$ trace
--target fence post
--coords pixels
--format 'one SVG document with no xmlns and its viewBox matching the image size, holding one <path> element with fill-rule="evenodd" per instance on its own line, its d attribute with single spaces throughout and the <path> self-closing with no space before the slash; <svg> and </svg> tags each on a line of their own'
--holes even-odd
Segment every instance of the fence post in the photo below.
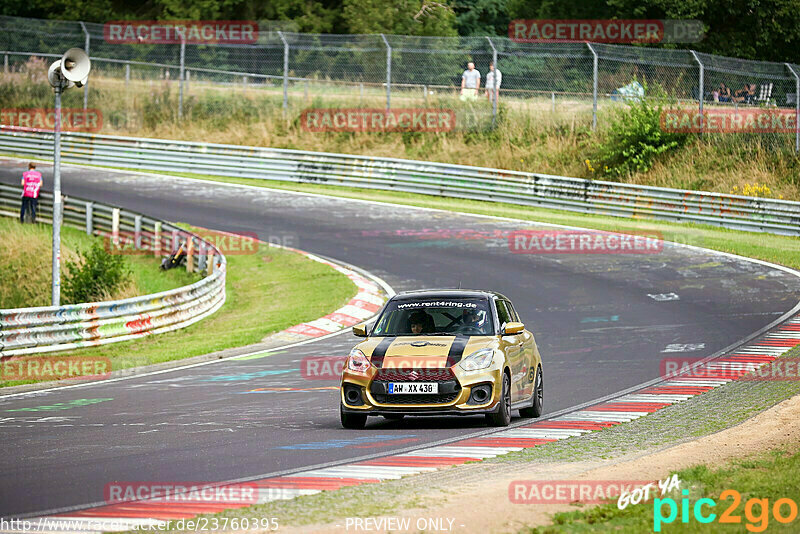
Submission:
<svg viewBox="0 0 800 534">
<path fill-rule="evenodd" d="M 10 55 L 6 54 L 4 56 L 4 73 L 8 73 L 9 71 L 9 56 Z"/>
<path fill-rule="evenodd" d="M 214 258 L 215 258 L 213 250 L 207 252 L 206 265 L 206 271 L 209 276 L 214 273 Z"/>
<path fill-rule="evenodd" d="M 428 104 L 428 90 L 427 85 L 423 85 L 424 97 L 424 101 L 426 108 Z"/>
<path fill-rule="evenodd" d="M 288 86 L 289 64 L 289 46 L 288 42 L 285 38 L 282 31 L 277 31 L 278 34 L 284 46 L 283 69 L 283 108 L 284 110 L 288 109 Z"/>
<path fill-rule="evenodd" d="M 392 49 L 388 41 L 383 33 L 380 33 L 381 36 L 386 46 L 387 50 L 386 78 L 386 106 L 387 112 L 390 108 L 391 86 L 391 63 Z"/>
<path fill-rule="evenodd" d="M 556 108 L 555 93 L 556 92 L 551 92 L 552 108 L 552 112 L 555 113 Z"/>
<path fill-rule="evenodd" d="M 182 38 L 180 48 L 180 61 L 179 84 L 179 100 L 178 115 L 178 119 L 181 119 L 183 115 L 183 101 L 184 87 L 185 53 L 185 39 Z"/>
<path fill-rule="evenodd" d="M 93 202 L 86 202 L 86 209 L 85 228 L 87 235 L 92 236 L 93 234 Z"/>
<path fill-rule="evenodd" d="M 497 106 L 497 102 L 499 94 L 499 89 L 497 86 L 497 74 L 498 70 L 497 59 L 497 51 L 490 38 L 487 36 L 486 38 L 492 49 L 492 61 L 494 66 L 495 72 L 493 76 L 493 85 L 490 96 L 492 101 L 492 127 L 494 128 L 496 124 Z"/>
<path fill-rule="evenodd" d="M 598 56 L 596 52 L 590 42 L 585 42 L 590 51 L 593 57 L 593 111 L 592 130 L 596 129 L 597 123 L 597 109 L 598 87 Z"/>
<path fill-rule="evenodd" d="M 699 89 L 698 93 L 699 106 L 699 110 L 701 121 L 700 131 L 703 132 L 704 128 L 704 117 L 703 113 L 704 107 L 704 66 L 702 62 L 694 50 L 690 50 L 691 53 L 694 59 L 698 64 L 699 68 Z"/>
<path fill-rule="evenodd" d="M 154 251 L 154 256 L 159 257 L 161 254 L 162 245 L 161 236 L 162 224 L 159 220 L 154 223 L 153 249 Z"/>
<path fill-rule="evenodd" d="M 187 68 L 185 71 L 185 87 L 187 94 L 188 94 L 190 82 L 190 70 Z"/>
<path fill-rule="evenodd" d="M 186 243 L 187 247 L 186 254 L 186 270 L 190 273 L 194 271 L 194 243 L 193 236 L 189 235 Z"/>
<path fill-rule="evenodd" d="M 85 36 L 85 50 L 84 50 L 87 55 L 90 55 L 90 41 L 91 39 L 90 34 L 87 30 L 84 22 L 79 22 Z M 84 86 L 83 109 L 87 111 L 88 105 L 88 82 Z"/>
<path fill-rule="evenodd" d="M 115 246 L 118 246 L 119 242 L 120 213 L 120 208 L 112 208 L 112 241 Z"/>
<path fill-rule="evenodd" d="M 800 97 L 800 76 L 789 63 L 785 63 L 786 66 L 792 74 L 795 79 L 795 110 L 796 114 L 795 121 L 795 152 L 796 154 L 800 153 L 800 121 Z"/>
<path fill-rule="evenodd" d="M 127 91 L 129 85 L 130 79 L 130 62 L 126 62 L 125 65 L 125 85 Z"/>
<path fill-rule="evenodd" d="M 134 215 L 134 249 L 138 251 L 141 247 L 141 241 L 142 241 L 141 237 L 142 215 Z"/>
</svg>

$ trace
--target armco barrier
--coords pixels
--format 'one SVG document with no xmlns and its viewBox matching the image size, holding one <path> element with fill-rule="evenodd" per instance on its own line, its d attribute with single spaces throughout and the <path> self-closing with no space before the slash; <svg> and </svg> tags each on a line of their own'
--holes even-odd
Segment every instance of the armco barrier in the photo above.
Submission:
<svg viewBox="0 0 800 534">
<path fill-rule="evenodd" d="M 160 171 L 197 173 L 210 175 L 288 181 L 418 193 L 449 197 L 502 202 L 605 215 L 701 223 L 741 230 L 800 236 L 800 202 L 626 184 L 460 165 L 409 160 L 240 146 L 74 133 L 62 134 L 62 159 L 67 162 Z M 44 159 L 52 157 L 53 133 L 32 131 L 0 125 L 0 152 Z"/>
<path fill-rule="evenodd" d="M 164 292 L 121 300 L 61 306 L 12 309 L 0 309 L 0 358 L 17 355 L 39 353 L 105 344 L 178 329 L 189 325 L 215 312 L 225 301 L 226 260 L 223 254 L 210 243 L 171 224 L 153 219 L 140 214 L 72 197 L 64 197 L 64 224 L 85 229 L 88 234 L 100 233 L 111 239 L 116 235 L 134 236 L 138 248 L 145 248 L 156 254 L 172 252 L 180 240 L 197 252 L 191 263 L 192 270 L 207 274 L 204 278 L 193 284 Z M 19 213 L 21 188 L 0 185 L 0 213 L 18 217 Z M 52 220 L 52 193 L 40 194 L 38 220 Z"/>
</svg>

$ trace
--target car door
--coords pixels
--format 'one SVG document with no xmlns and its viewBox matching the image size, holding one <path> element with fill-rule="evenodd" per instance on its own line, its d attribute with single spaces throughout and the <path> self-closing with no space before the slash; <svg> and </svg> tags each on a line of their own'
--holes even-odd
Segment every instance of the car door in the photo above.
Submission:
<svg viewBox="0 0 800 534">
<path fill-rule="evenodd" d="M 533 394 L 536 368 L 536 360 L 535 356 L 537 349 L 534 337 L 527 327 L 520 336 L 522 344 L 521 351 L 521 367 L 520 372 L 525 378 L 520 380 L 520 390 L 521 398 L 527 398 Z M 524 323 L 510 301 L 505 301 L 508 309 L 511 320 Z"/>
<path fill-rule="evenodd" d="M 527 378 L 522 371 L 524 360 L 523 352 L 524 338 L 524 332 L 520 334 L 501 336 L 501 341 L 500 346 L 505 354 L 511 370 L 511 391 L 512 403 L 522 400 L 522 390 L 521 383 L 525 382 Z M 505 325 L 513 320 L 509 311 L 507 301 L 500 299 L 496 299 L 495 305 L 501 330 Z"/>
</svg>

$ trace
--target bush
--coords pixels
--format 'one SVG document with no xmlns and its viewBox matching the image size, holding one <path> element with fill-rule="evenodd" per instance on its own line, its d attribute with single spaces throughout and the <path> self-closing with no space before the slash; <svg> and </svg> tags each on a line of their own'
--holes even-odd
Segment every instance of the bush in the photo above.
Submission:
<svg viewBox="0 0 800 534">
<path fill-rule="evenodd" d="M 105 300 L 116 291 L 131 280 L 131 272 L 127 267 L 123 256 L 108 253 L 100 242 L 96 242 L 88 252 L 79 252 L 80 259 L 75 262 L 68 261 L 65 265 L 67 272 L 64 282 L 64 294 L 66 302 L 73 303 L 95 302 Z"/>
<path fill-rule="evenodd" d="M 597 145 L 596 161 L 586 160 L 586 164 L 590 172 L 610 177 L 617 178 L 635 173 L 641 173 L 649 171 L 658 157 L 668 152 L 673 151 L 685 145 L 691 135 L 684 133 L 666 132 L 661 127 L 660 119 L 666 99 L 664 91 L 656 88 L 648 98 L 635 101 L 628 101 L 626 107 L 611 114 L 605 139 Z"/>
</svg>

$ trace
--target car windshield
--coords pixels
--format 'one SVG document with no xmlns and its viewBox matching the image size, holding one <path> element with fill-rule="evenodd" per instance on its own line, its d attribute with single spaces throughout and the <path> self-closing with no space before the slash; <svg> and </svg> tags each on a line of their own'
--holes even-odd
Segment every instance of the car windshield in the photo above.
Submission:
<svg viewBox="0 0 800 534">
<path fill-rule="evenodd" d="M 425 299 L 417 300 L 399 299 L 389 303 L 372 331 L 372 335 L 379 336 L 445 335 L 492 335 L 493 327 L 488 299 L 473 298 L 471 299 Z"/>
</svg>

